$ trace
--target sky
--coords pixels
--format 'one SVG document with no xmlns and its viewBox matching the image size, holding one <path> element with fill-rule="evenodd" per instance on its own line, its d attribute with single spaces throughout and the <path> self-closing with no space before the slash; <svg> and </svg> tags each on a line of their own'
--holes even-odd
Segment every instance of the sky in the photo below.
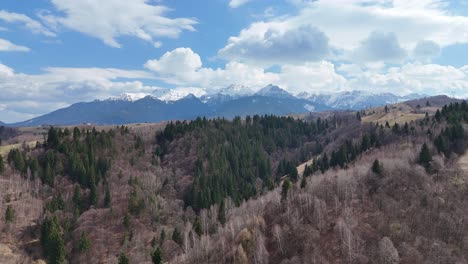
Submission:
<svg viewBox="0 0 468 264">
<path fill-rule="evenodd" d="M 9 123 L 26 120 L 78 102 L 109 98 L 125 93 L 142 96 L 148 94 L 159 96 L 168 93 L 201 95 L 218 91 L 232 85 L 243 85 L 254 90 L 274 83 L 295 95 L 304 92 L 312 94 L 359 90 L 377 93 L 388 92 L 400 95 L 415 93 L 430 95 L 442 94 L 468 99 L 468 0 L 451 1 L 445 0 L 208 0 L 201 1 L 169 0 L 0 0 L 0 121 Z"/>
</svg>

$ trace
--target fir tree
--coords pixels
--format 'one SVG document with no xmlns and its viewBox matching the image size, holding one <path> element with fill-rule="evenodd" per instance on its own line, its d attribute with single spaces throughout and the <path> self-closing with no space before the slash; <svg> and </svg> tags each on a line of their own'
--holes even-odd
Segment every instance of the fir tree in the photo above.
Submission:
<svg viewBox="0 0 468 264">
<path fill-rule="evenodd" d="M 152 263 L 155 264 L 162 264 L 163 262 L 162 253 L 160 248 L 158 246 L 154 252 L 153 252 L 151 256 L 152 260 Z"/>
<path fill-rule="evenodd" d="M 111 206 L 111 196 L 110 191 L 108 186 L 106 189 L 104 200 L 104 205 L 107 209 L 108 208 Z"/>
<path fill-rule="evenodd" d="M 15 214 L 13 207 L 10 205 L 8 205 L 6 209 L 5 216 L 5 221 L 8 223 L 12 223 L 14 220 L 14 216 L 15 218 L 14 214 Z"/>
<path fill-rule="evenodd" d="M 383 170 L 382 167 L 382 166 L 378 160 L 376 159 L 373 163 L 372 168 L 372 172 L 373 172 L 378 175 L 381 175 Z"/>
<path fill-rule="evenodd" d="M 128 264 L 130 263 L 129 259 L 126 255 L 125 253 L 121 253 L 118 260 L 118 264 Z"/>
<path fill-rule="evenodd" d="M 4 160 L 3 162 L 3 158 L 0 154 L 0 173 L 1 175 L 4 171 L 5 169 Z"/>
<path fill-rule="evenodd" d="M 82 253 L 88 251 L 91 245 L 91 242 L 89 237 L 87 233 L 86 232 L 82 232 L 79 241 L 78 246 L 78 250 Z"/>
<path fill-rule="evenodd" d="M 223 227 L 226 222 L 226 217 L 225 206 L 224 199 L 223 199 L 220 204 L 219 206 L 218 215 L 218 220 L 221 224 L 222 226 L 223 224 Z"/>
<path fill-rule="evenodd" d="M 183 243 L 183 240 L 180 232 L 177 227 L 173 230 L 172 239 L 173 241 L 180 245 L 184 244 Z"/>
<path fill-rule="evenodd" d="M 429 167 L 431 160 L 432 162 L 432 157 L 428 147 L 426 143 L 425 142 L 422 146 L 421 150 L 419 154 L 419 156 L 418 163 L 427 168 Z"/>
</svg>

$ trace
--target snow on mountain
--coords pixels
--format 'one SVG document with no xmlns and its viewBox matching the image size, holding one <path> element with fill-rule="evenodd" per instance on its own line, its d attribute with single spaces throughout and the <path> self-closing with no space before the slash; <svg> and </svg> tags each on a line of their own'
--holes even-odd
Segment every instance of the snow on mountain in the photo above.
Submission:
<svg viewBox="0 0 468 264">
<path fill-rule="evenodd" d="M 243 96 L 252 94 L 253 92 L 251 88 L 240 84 L 234 84 L 218 90 L 217 89 L 216 93 L 226 95 L 232 96 L 234 97 L 239 96 Z"/>
<path fill-rule="evenodd" d="M 270 84 L 256 92 L 255 95 L 262 96 L 278 98 L 294 98 L 294 96 L 286 91 L 275 85 Z"/>
<path fill-rule="evenodd" d="M 145 93 L 124 93 L 118 96 L 108 98 L 107 101 L 124 101 L 133 102 L 135 101 L 143 98 L 150 95 L 151 94 Z"/>
<path fill-rule="evenodd" d="M 348 91 L 335 93 L 309 94 L 304 92 L 297 95 L 297 97 L 305 99 L 311 102 L 317 103 L 319 102 L 336 109 L 360 109 L 367 108 L 389 104 L 392 104 L 407 100 L 413 99 L 422 97 L 420 96 L 422 95 L 414 94 L 403 96 L 399 96 L 389 93 L 381 93 L 379 94 L 365 91 L 356 90 L 352 91 Z"/>
<path fill-rule="evenodd" d="M 191 94 L 196 97 L 199 98 L 207 94 L 205 90 L 200 88 L 190 87 L 180 87 L 182 88 L 177 88 L 168 90 L 166 93 L 159 97 L 157 98 L 163 101 L 176 101 L 186 97 Z"/>
</svg>

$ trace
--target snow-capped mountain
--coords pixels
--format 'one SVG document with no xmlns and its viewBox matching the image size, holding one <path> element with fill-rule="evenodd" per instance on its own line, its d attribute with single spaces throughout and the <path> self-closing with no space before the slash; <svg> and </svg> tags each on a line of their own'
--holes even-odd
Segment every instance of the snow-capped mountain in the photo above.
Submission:
<svg viewBox="0 0 468 264">
<path fill-rule="evenodd" d="M 380 94 L 363 91 L 356 90 L 354 91 L 350 91 L 335 93 L 310 94 L 306 93 L 301 93 L 297 95 L 297 97 L 305 99 L 313 103 L 322 103 L 334 109 L 350 109 L 352 110 L 368 108 L 389 104 L 392 104 L 407 100 L 410 100 L 423 97 L 423 95 L 416 94 L 412 94 L 404 96 L 399 96 L 389 93 L 380 93 Z"/>
<path fill-rule="evenodd" d="M 181 88 L 177 88 L 168 90 L 164 95 L 158 96 L 158 100 L 159 99 L 163 101 L 176 101 L 181 99 L 191 94 L 197 97 L 200 97 L 207 94 L 205 90 L 200 88 L 190 87 L 183 87 Z"/>
<path fill-rule="evenodd" d="M 270 84 L 256 92 L 255 95 L 268 97 L 279 98 L 294 98 L 294 96 L 283 89 L 275 85 L 271 84 Z"/>
<path fill-rule="evenodd" d="M 150 94 L 146 93 L 124 93 L 118 96 L 112 97 L 111 97 L 106 100 L 111 101 L 125 101 L 132 102 L 143 98 L 147 96 L 150 96 Z"/>
<path fill-rule="evenodd" d="M 238 85 L 232 85 L 209 94 L 205 89 L 195 88 L 180 88 L 168 90 L 163 89 L 154 91 L 151 95 L 143 93 L 127 93 L 104 100 L 97 100 L 90 102 L 81 102 L 23 122 L 12 124 L 16 126 L 31 126 L 47 124 L 62 125 L 68 125 L 84 123 L 107 124 L 120 124 L 146 122 L 158 122 L 168 120 L 185 120 L 195 118 L 199 116 L 214 117 L 232 117 L 258 114 L 260 115 L 267 114 L 282 115 L 294 113 L 304 113 L 314 111 L 337 110 L 354 110 L 396 103 L 403 101 L 425 97 L 417 94 L 399 96 L 389 93 L 376 94 L 363 91 L 353 91 L 336 93 L 318 94 L 301 93 L 295 96 L 275 85 L 269 85 L 255 92 L 246 86 Z"/>
</svg>

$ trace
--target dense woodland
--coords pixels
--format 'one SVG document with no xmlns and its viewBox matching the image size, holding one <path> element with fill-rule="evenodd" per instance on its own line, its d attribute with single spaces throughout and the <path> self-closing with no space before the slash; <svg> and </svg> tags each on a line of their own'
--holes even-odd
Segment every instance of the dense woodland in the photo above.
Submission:
<svg viewBox="0 0 468 264">
<path fill-rule="evenodd" d="M 327 117 L 296 119 L 291 117 L 257 116 L 229 120 L 199 118 L 192 121 L 169 122 L 161 129 L 134 129 L 124 126 L 100 130 L 88 128 L 49 128 L 46 142 L 30 150 L 11 150 L 6 159 L 0 159 L 0 174 L 9 175 L 9 187 L 20 191 L 7 193 L 1 198 L 5 200 L 3 232 L 11 237 L 21 232 L 20 240 L 39 239 L 37 244 L 24 244 L 24 263 L 37 258 L 46 259 L 48 263 L 88 263 L 92 260 L 114 263 L 309 263 L 462 263 L 468 260 L 466 245 L 468 230 L 465 192 L 468 188 L 468 181 L 456 169 L 456 161 L 467 149 L 468 105 L 464 102 L 456 102 L 443 107 L 432 116 L 402 124 L 362 124 L 359 113 L 338 113 Z M 307 161 L 302 173 L 296 166 Z M 27 199 L 35 208 L 20 204 Z M 28 227 L 28 221 L 38 223 Z"/>
</svg>

